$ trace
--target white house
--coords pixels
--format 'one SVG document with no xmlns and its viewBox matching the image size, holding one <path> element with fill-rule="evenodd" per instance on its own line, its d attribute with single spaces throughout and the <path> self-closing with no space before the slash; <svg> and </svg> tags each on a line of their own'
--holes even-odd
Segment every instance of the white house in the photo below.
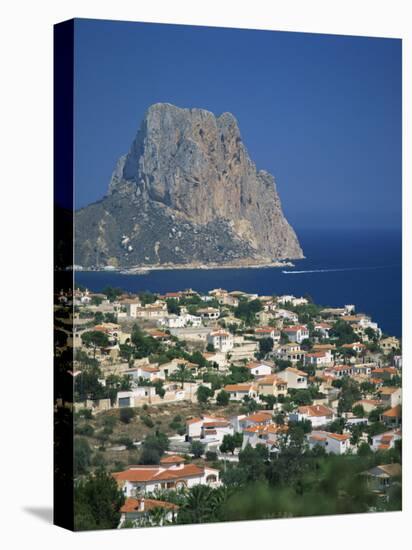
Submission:
<svg viewBox="0 0 412 550">
<path fill-rule="evenodd" d="M 289 414 L 289 420 L 294 421 L 310 420 L 312 424 L 312 427 L 317 427 L 322 426 L 334 420 L 335 416 L 334 412 L 332 409 L 321 404 L 316 405 L 299 406 L 296 411 Z"/>
<path fill-rule="evenodd" d="M 219 318 L 220 314 L 220 313 L 219 309 L 211 307 L 207 307 L 205 308 L 201 308 L 197 310 L 197 314 L 200 315 L 203 320 L 215 320 Z"/>
<path fill-rule="evenodd" d="M 124 523 L 128 521 L 139 524 L 140 521 L 150 518 L 150 511 L 156 509 L 162 509 L 165 513 L 163 520 L 164 522 L 171 523 L 176 517 L 179 507 L 175 504 L 165 501 L 154 499 L 150 499 L 142 497 L 138 498 L 128 497 L 120 509 L 121 516 L 118 528 L 122 527 Z"/>
<path fill-rule="evenodd" d="M 288 388 L 297 389 L 307 389 L 307 379 L 308 375 L 304 372 L 292 367 L 289 367 L 281 371 L 277 374 L 280 378 L 286 381 Z"/>
<path fill-rule="evenodd" d="M 300 297 L 298 298 L 292 295 L 283 295 L 277 298 L 277 303 L 283 305 L 289 303 L 293 305 L 295 307 L 300 305 L 304 305 L 308 304 L 308 300 L 306 298 Z"/>
<path fill-rule="evenodd" d="M 213 331 L 208 335 L 207 339 L 209 344 L 213 345 L 214 349 L 223 352 L 227 352 L 233 349 L 234 344 L 233 335 L 227 331 L 221 329 L 219 330 Z"/>
<path fill-rule="evenodd" d="M 247 364 L 246 367 L 249 370 L 253 376 L 258 377 L 266 376 L 271 374 L 273 367 L 275 366 L 264 362 L 254 361 Z"/>
<path fill-rule="evenodd" d="M 256 328 L 254 334 L 257 339 L 270 338 L 276 343 L 280 341 L 281 334 L 280 331 L 270 326 L 261 326 L 263 327 Z"/>
<path fill-rule="evenodd" d="M 258 395 L 255 385 L 250 383 L 242 383 L 240 384 L 230 384 L 225 386 L 224 390 L 229 393 L 231 400 L 242 401 L 246 396 L 250 398 L 257 399 Z"/>
<path fill-rule="evenodd" d="M 228 423 L 227 419 L 223 417 L 217 417 L 210 415 L 203 415 L 205 416 L 193 418 L 186 421 L 186 435 L 188 440 L 196 439 L 201 438 L 202 434 L 202 429 L 204 434 L 203 426 L 206 422 L 210 426 L 212 425 L 209 423 L 217 423 L 219 424 L 224 423 Z"/>
<path fill-rule="evenodd" d="M 258 444 L 266 446 L 270 452 L 277 451 L 278 440 L 279 436 L 285 434 L 288 429 L 286 425 L 277 425 L 273 423 L 267 423 L 269 424 L 250 426 L 243 431 L 243 436 L 242 449 L 244 449 L 248 444 L 255 448 Z"/>
<path fill-rule="evenodd" d="M 120 391 L 117 393 L 116 404 L 117 408 L 132 407 L 136 407 L 144 401 L 150 402 L 151 399 L 155 397 L 156 393 L 155 387 L 151 386 L 139 386 L 132 390 L 126 391 Z"/>
<path fill-rule="evenodd" d="M 323 447 L 327 453 L 341 455 L 347 452 L 351 447 L 350 442 L 351 434 L 340 434 L 332 433 L 324 431 L 312 431 L 307 437 L 309 448 L 312 449 L 317 445 Z"/>
<path fill-rule="evenodd" d="M 243 431 L 248 428 L 255 426 L 262 426 L 270 424 L 272 421 L 272 413 L 269 411 L 258 411 L 249 415 L 240 415 L 237 419 L 237 423 L 236 425 L 238 429 L 235 431 Z"/>
<path fill-rule="evenodd" d="M 276 318 L 280 318 L 291 322 L 296 323 L 298 322 L 298 315 L 295 313 L 291 311 L 283 309 L 276 309 L 274 312 Z"/>
<path fill-rule="evenodd" d="M 329 349 L 326 351 L 310 352 L 305 355 L 304 361 L 305 365 L 312 366 L 315 368 L 321 368 L 331 364 L 333 361 L 333 357 Z"/>
<path fill-rule="evenodd" d="M 329 323 L 321 322 L 319 322 L 314 324 L 314 330 L 320 333 L 323 338 L 329 338 L 329 333 L 332 327 Z"/>
<path fill-rule="evenodd" d="M 399 430 L 393 430 L 391 431 L 385 432 L 372 437 L 372 442 L 371 447 L 373 451 L 384 450 L 388 450 L 394 447 L 396 442 L 402 438 L 401 431 Z"/>
<path fill-rule="evenodd" d="M 215 469 L 207 467 L 201 467 L 194 464 L 182 464 L 165 465 L 147 465 L 131 466 L 126 470 L 112 474 L 114 478 L 123 492 L 126 498 L 133 497 L 137 497 L 151 492 L 163 490 L 177 490 L 183 488 L 190 488 L 196 485 L 208 485 L 212 487 L 217 487 L 220 485 L 219 476 L 219 471 Z"/>
<path fill-rule="evenodd" d="M 402 397 L 401 388 L 388 386 L 380 387 L 379 394 L 380 398 L 384 406 L 392 408 L 402 403 Z"/>
<path fill-rule="evenodd" d="M 138 316 L 137 313 L 141 308 L 141 304 L 140 300 L 135 299 L 137 300 L 127 299 L 129 300 L 125 300 L 121 303 L 126 307 L 126 312 L 128 317 L 136 318 Z"/>
<path fill-rule="evenodd" d="M 304 325 L 292 325 L 294 326 L 284 327 L 283 332 L 287 335 L 290 341 L 300 344 L 304 340 L 309 338 L 309 332 L 308 328 Z"/>
<path fill-rule="evenodd" d="M 306 352 L 300 348 L 300 345 L 296 343 L 289 343 L 283 344 L 276 350 L 276 356 L 278 359 L 290 361 L 294 363 L 304 359 Z"/>
</svg>

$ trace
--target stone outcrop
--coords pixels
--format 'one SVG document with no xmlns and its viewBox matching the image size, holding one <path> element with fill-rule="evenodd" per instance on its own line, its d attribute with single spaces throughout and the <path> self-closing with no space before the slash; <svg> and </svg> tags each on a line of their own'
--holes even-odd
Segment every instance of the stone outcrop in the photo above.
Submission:
<svg viewBox="0 0 412 550">
<path fill-rule="evenodd" d="M 114 264 L 123 267 L 150 265 L 229 263 L 233 264 L 266 263 L 274 260 L 303 258 L 303 254 L 295 233 L 284 217 L 273 176 L 265 171 L 257 171 L 244 146 L 236 120 L 232 114 L 224 113 L 217 117 L 211 112 L 201 109 L 182 109 L 169 104 L 154 104 L 148 110 L 128 154 L 120 158 L 111 178 L 107 195 L 100 201 L 76 212 L 76 263 L 87 267 Z"/>
</svg>

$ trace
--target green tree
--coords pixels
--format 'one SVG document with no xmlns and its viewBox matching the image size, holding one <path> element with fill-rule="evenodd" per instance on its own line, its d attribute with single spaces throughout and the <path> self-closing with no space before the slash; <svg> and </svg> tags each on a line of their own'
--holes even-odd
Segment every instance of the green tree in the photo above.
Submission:
<svg viewBox="0 0 412 550">
<path fill-rule="evenodd" d="M 224 390 L 221 390 L 217 395 L 216 399 L 216 403 L 220 406 L 227 406 L 229 403 L 230 394 Z"/>
<path fill-rule="evenodd" d="M 135 416 L 136 412 L 133 408 L 127 407 L 123 408 L 120 408 L 119 413 L 119 417 L 122 422 L 126 424 L 129 424 Z"/>
<path fill-rule="evenodd" d="M 75 485 L 74 494 L 74 520 L 75 530 L 115 529 L 118 525 L 120 520 L 120 509 L 124 502 L 124 496 L 113 477 L 100 468 L 94 475 L 89 475 L 87 479 Z"/>
<path fill-rule="evenodd" d="M 167 299 L 166 301 L 168 313 L 171 314 L 180 315 L 181 308 L 180 307 L 179 303 L 176 299 L 172 298 L 171 299 Z"/>
<path fill-rule="evenodd" d="M 169 446 L 169 441 L 167 437 L 164 433 L 158 432 L 155 434 L 151 434 L 146 437 L 142 445 L 142 451 L 140 459 L 140 464 L 159 464 L 160 459 Z"/>
<path fill-rule="evenodd" d="M 200 386 L 199 386 L 196 393 L 197 397 L 199 403 L 206 404 L 208 401 L 213 395 L 213 392 L 209 387 L 202 385 Z"/>
<path fill-rule="evenodd" d="M 274 342 L 272 338 L 261 338 L 259 342 L 259 354 L 261 358 L 263 358 L 269 353 L 273 350 L 273 348 Z"/>
<path fill-rule="evenodd" d="M 93 348 L 93 358 L 95 358 L 97 348 L 103 348 L 109 346 L 109 341 L 108 337 L 104 332 L 98 331 L 87 331 L 82 334 L 81 338 L 83 343 L 86 347 Z"/>
<path fill-rule="evenodd" d="M 263 307 L 261 302 L 257 299 L 249 301 L 241 299 L 238 306 L 235 308 L 234 313 L 236 317 L 242 319 L 247 325 L 252 326 L 256 324 L 256 313 L 262 311 Z"/>
<path fill-rule="evenodd" d="M 115 301 L 120 296 L 123 294 L 123 290 L 120 288 L 115 288 L 110 286 L 106 286 L 102 291 L 102 293 L 106 295 L 107 299 L 111 302 Z"/>
<path fill-rule="evenodd" d="M 195 458 L 199 458 L 203 455 L 205 446 L 199 441 L 195 440 L 191 443 L 190 451 L 193 455 Z"/>
<path fill-rule="evenodd" d="M 74 471 L 75 475 L 86 474 L 91 464 L 92 451 L 88 442 L 86 439 L 77 436 L 74 440 Z"/>
</svg>

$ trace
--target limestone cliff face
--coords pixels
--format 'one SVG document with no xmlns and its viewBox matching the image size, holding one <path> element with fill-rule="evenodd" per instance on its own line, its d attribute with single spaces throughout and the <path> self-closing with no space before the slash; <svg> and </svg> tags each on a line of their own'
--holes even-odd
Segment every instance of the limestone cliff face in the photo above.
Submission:
<svg viewBox="0 0 412 550">
<path fill-rule="evenodd" d="M 283 215 L 273 176 L 263 171 L 257 171 L 242 141 L 236 119 L 228 112 L 217 117 L 209 111 L 198 109 L 182 109 L 169 104 L 155 104 L 149 108 L 128 154 L 120 158 L 111 179 L 108 194 L 104 199 L 77 212 L 76 217 L 76 262 L 86 266 L 111 264 L 115 258 L 120 266 L 173 263 L 252 263 L 289 258 L 294 259 L 303 257 L 296 235 Z"/>
</svg>

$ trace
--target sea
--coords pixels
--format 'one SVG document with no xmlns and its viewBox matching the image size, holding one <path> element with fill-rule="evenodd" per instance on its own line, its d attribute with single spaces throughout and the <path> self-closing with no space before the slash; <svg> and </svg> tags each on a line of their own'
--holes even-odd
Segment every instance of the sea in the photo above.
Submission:
<svg viewBox="0 0 412 550">
<path fill-rule="evenodd" d="M 291 294 L 297 296 L 310 295 L 315 303 L 326 306 L 337 307 L 347 304 L 355 304 L 356 311 L 370 315 L 387 335 L 402 336 L 402 240 L 400 231 L 376 230 L 298 230 L 298 236 L 306 258 L 293 261 L 294 267 L 275 268 L 271 267 L 224 269 L 196 269 L 156 270 L 144 275 L 129 275 L 116 272 L 95 272 L 77 271 L 75 281 L 98 293 L 106 286 L 119 287 L 129 292 L 150 291 L 156 293 L 183 290 L 189 288 L 205 293 L 214 288 L 223 288 L 230 291 L 237 290 L 264 295 L 278 295 Z"/>
</svg>

